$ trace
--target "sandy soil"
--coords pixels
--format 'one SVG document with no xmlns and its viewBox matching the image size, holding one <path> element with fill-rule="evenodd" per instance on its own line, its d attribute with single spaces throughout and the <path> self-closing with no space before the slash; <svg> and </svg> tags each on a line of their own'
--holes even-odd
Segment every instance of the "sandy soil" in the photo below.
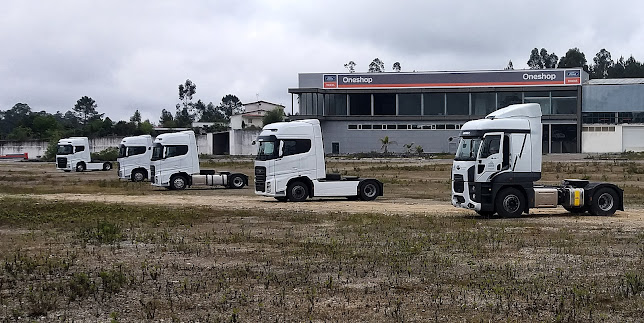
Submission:
<svg viewBox="0 0 644 323">
<path fill-rule="evenodd" d="M 140 195 L 136 196 L 120 195 L 60 194 L 25 194 L 16 196 L 59 201 L 71 201 L 139 204 L 154 205 L 194 206 L 236 210 L 269 210 L 273 211 L 327 213 L 331 212 L 344 213 L 372 213 L 403 216 L 413 214 L 422 214 L 430 216 L 477 216 L 473 211 L 456 208 L 446 202 L 426 199 L 394 199 L 380 198 L 374 201 L 351 201 L 344 199 L 317 199 L 299 203 L 287 202 L 279 202 L 273 199 L 259 196 L 239 195 L 212 195 L 206 196 L 184 195 Z M 528 219 L 532 222 L 552 223 L 552 221 L 583 223 L 587 225 L 615 225 L 627 228 L 644 228 L 644 209 L 638 208 L 628 208 L 624 211 L 619 211 L 612 217 L 601 217 L 572 215 L 562 208 L 558 207 L 553 209 L 532 209 L 529 214 L 515 220 Z"/>
</svg>

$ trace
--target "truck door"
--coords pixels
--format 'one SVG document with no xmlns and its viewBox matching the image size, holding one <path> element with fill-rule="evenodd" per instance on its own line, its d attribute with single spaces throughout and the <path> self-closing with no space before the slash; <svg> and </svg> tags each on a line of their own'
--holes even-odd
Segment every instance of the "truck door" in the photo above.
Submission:
<svg viewBox="0 0 644 323">
<path fill-rule="evenodd" d="M 503 148 L 504 135 L 500 132 L 496 132 L 494 133 L 489 133 L 485 134 L 479 149 L 476 162 L 476 169 L 475 182 L 488 182 L 492 175 L 502 170 L 503 156 Z"/>
</svg>

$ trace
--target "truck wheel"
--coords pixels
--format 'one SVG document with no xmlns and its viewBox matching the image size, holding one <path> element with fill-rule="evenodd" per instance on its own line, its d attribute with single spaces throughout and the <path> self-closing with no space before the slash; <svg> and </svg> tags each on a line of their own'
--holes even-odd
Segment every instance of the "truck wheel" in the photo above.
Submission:
<svg viewBox="0 0 644 323">
<path fill-rule="evenodd" d="M 287 189 L 287 194 L 288 200 L 295 202 L 300 202 L 305 201 L 308 197 L 309 193 L 308 190 L 308 186 L 302 182 L 298 181 L 297 181 L 290 184 Z"/>
<path fill-rule="evenodd" d="M 619 202 L 619 198 L 616 192 L 612 189 L 604 187 L 599 189 L 593 196 L 592 201 L 590 207 L 590 214 L 597 216 L 602 216 L 613 215 L 617 208 Z"/>
<path fill-rule="evenodd" d="M 103 165 L 103 171 L 108 171 L 112 169 L 112 164 L 108 162 L 105 162 Z"/>
<path fill-rule="evenodd" d="M 176 175 L 171 178 L 170 183 L 170 188 L 174 190 L 184 190 L 187 186 L 187 180 L 184 176 L 180 175 Z"/>
<path fill-rule="evenodd" d="M 131 176 L 131 180 L 134 182 L 140 182 L 144 180 L 146 176 L 144 172 L 141 170 L 136 170 L 132 172 Z"/>
<path fill-rule="evenodd" d="M 518 217 L 522 214 L 525 207 L 525 197 L 520 191 L 515 188 L 506 188 L 500 191 L 495 202 L 495 208 L 500 216 L 505 218 L 509 218 Z"/>
<path fill-rule="evenodd" d="M 81 172 L 85 171 L 86 168 L 84 162 L 79 162 L 78 164 L 77 162 L 76 168 L 76 172 Z"/>
<path fill-rule="evenodd" d="M 238 189 L 240 189 L 244 187 L 245 183 L 244 179 L 241 175 L 237 174 L 232 174 L 234 175 L 229 176 L 228 181 L 229 179 L 229 188 Z"/>
<path fill-rule="evenodd" d="M 379 194 L 379 188 L 376 182 L 372 181 L 368 180 L 370 181 L 365 181 L 361 183 L 360 192 L 360 199 L 364 201 L 371 201 L 375 199 Z"/>
</svg>

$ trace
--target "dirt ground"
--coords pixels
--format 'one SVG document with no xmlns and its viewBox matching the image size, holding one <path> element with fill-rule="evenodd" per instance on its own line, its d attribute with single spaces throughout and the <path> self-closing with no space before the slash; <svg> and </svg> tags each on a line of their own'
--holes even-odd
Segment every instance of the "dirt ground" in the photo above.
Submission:
<svg viewBox="0 0 644 323">
<path fill-rule="evenodd" d="M 613 182 L 625 189 L 626 210 L 609 217 L 570 214 L 561 208 L 531 210 L 529 215 L 513 219 L 485 219 L 473 212 L 453 207 L 449 201 L 451 160 L 396 159 L 392 160 L 327 160 L 329 172 L 378 178 L 384 183 L 384 195 L 372 202 L 350 201 L 344 198 L 315 199 L 300 203 L 285 203 L 255 194 L 251 186 L 239 190 L 206 187 L 174 192 L 145 183 L 119 182 L 115 170 L 78 173 L 56 171 L 52 163 L 0 162 L 0 281 L 0 321 L 110 321 L 114 322 L 165 321 L 241 322 L 246 321 L 399 321 L 597 321 L 610 322 L 639 321 L 644 313 L 644 209 L 642 205 L 644 166 L 638 162 L 566 160 L 557 155 L 544 164 L 544 183 L 555 183 L 567 177 Z M 252 161 L 203 163 L 221 169 L 252 174 Z"/>
</svg>

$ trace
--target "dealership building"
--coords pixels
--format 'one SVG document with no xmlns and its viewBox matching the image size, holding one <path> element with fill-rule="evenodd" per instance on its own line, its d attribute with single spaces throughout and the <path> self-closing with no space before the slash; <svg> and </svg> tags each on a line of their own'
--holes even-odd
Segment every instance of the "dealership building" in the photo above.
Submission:
<svg viewBox="0 0 644 323">
<path fill-rule="evenodd" d="M 469 120 L 478 119 L 500 108 L 517 103 L 539 103 L 542 109 L 543 134 L 543 153 L 606 152 L 612 150 L 644 150 L 644 144 L 632 140 L 644 134 L 644 128 L 635 124 L 644 122 L 644 79 L 589 80 L 587 73 L 580 68 L 564 69 L 403 73 L 399 72 L 357 74 L 299 73 L 298 88 L 289 88 L 294 106 L 299 106 L 299 114 L 294 119 L 316 118 L 321 121 L 326 153 L 336 154 L 381 151 L 383 138 L 389 138 L 389 151 L 404 152 L 408 145 L 421 146 L 426 153 L 456 152 L 460 126 Z M 616 147 L 616 136 L 620 136 L 620 148 Z"/>
</svg>

